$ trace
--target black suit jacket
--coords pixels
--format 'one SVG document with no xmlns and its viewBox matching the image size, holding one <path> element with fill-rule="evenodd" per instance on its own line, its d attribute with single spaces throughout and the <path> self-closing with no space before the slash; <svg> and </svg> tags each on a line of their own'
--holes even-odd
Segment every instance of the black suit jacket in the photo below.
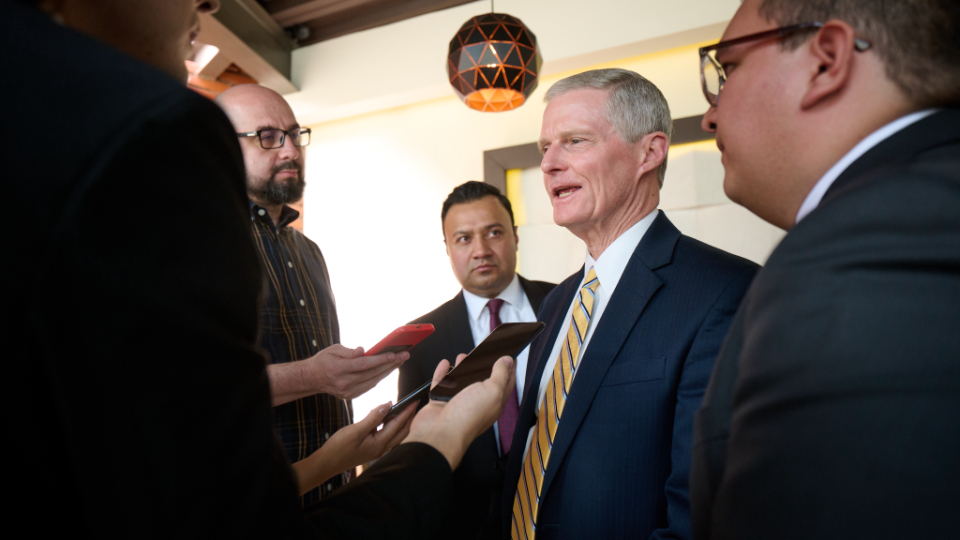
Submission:
<svg viewBox="0 0 960 540">
<path fill-rule="evenodd" d="M 841 174 L 815 210 L 793 228 L 770 257 L 745 298 L 720 355 L 696 423 L 691 489 L 696 538 L 722 539 L 944 538 L 960 536 L 960 299 L 960 110 L 952 107 L 909 126 L 870 150 Z"/>
<path fill-rule="evenodd" d="M 699 405 L 719 347 L 735 312 L 756 271 L 756 264 L 683 236 L 661 211 L 634 251 L 580 361 L 555 438 L 543 484 L 536 539 L 571 538 L 690 538 L 688 480 L 693 416 Z M 533 344 L 513 448 L 523 448 L 536 419 L 540 380 L 559 333 L 570 327 L 566 313 L 583 281 L 584 269 L 561 283 L 546 299 L 540 312 L 547 328 Z M 505 477 L 499 524 L 502 538 L 510 538 L 513 505 L 524 453 L 512 451 Z"/>
<path fill-rule="evenodd" d="M 444 537 L 470 539 L 476 538 L 491 511 L 491 498 L 500 491 L 502 485 L 503 469 L 493 427 L 478 437 L 468 449 L 459 467 L 454 473 L 454 484 L 450 506 L 442 526 Z M 411 324 L 435 324 L 436 331 L 411 350 L 411 357 L 400 369 L 398 390 L 401 398 L 420 387 L 423 383 L 431 379 L 438 363 L 445 358 L 453 363 L 458 353 L 469 353 L 475 346 L 465 301 L 462 292 L 433 311 L 411 322 Z M 539 281 L 530 281 L 518 275 L 522 288 L 534 312 L 538 312 L 545 296 L 554 288 L 555 284 Z M 429 399 L 425 395 L 421 401 L 421 408 Z"/>
<path fill-rule="evenodd" d="M 0 338 L 5 350 L 7 490 L 16 495 L 6 504 L 6 513 L 55 537 L 190 538 L 279 538 L 316 535 L 302 517 L 293 477 L 272 431 L 265 359 L 256 345 L 258 298 L 263 280 L 250 235 L 242 156 L 232 126 L 217 107 L 166 75 L 67 28 L 61 28 L 34 9 L 0 0 L 0 70 L 16 80 L 0 87 L 3 178 L 8 230 L 4 242 L 6 294 Z M 354 529 L 413 538 L 429 533 L 435 519 L 427 508 L 441 508 L 451 475 L 444 457 L 425 445 L 405 445 L 338 496 L 315 521 L 323 536 L 342 537 Z"/>
</svg>

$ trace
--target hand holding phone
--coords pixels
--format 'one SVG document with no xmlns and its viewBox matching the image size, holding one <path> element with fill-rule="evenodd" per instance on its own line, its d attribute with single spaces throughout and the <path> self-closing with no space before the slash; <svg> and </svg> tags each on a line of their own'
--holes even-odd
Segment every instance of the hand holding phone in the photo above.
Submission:
<svg viewBox="0 0 960 540">
<path fill-rule="evenodd" d="M 430 399 L 444 401 L 448 401 L 461 390 L 469 385 L 489 378 L 494 365 L 498 359 L 504 356 L 515 358 L 546 327 L 541 321 L 531 323 L 505 323 L 496 328 L 487 338 L 454 367 L 438 385 L 431 389 L 432 381 L 427 381 L 416 390 L 399 400 L 391 409 L 387 416 L 389 418 L 403 410 L 406 405 L 420 399 L 424 393 L 429 392 Z"/>
</svg>

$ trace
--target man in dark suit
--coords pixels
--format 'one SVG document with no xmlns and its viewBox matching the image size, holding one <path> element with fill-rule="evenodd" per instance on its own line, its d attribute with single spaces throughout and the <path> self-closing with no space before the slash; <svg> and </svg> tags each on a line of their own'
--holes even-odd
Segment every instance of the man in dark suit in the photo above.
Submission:
<svg viewBox="0 0 960 540">
<path fill-rule="evenodd" d="M 531 349 L 523 399 L 504 485 L 500 529 L 504 538 L 690 538 L 688 480 L 693 418 L 727 327 L 756 270 L 756 265 L 682 235 L 657 208 L 671 129 L 670 111 L 659 89 L 638 74 L 619 68 L 585 72 L 557 82 L 548 92 L 539 145 L 544 157 L 541 166 L 557 224 L 567 228 L 587 244 L 586 266 L 558 286 L 546 299 L 539 314 L 548 327 Z"/>
<path fill-rule="evenodd" d="M 13 52 L 0 58 L 0 69 L 18 79 L 2 88 L 3 186 L 11 201 L 8 218 L 19 229 L 6 239 L 8 289 L 1 337 L 7 351 L 8 402 L 23 408 L 6 416 L 13 456 L 8 488 L 16 494 L 6 512 L 55 536 L 167 538 L 264 537 L 379 535 L 420 538 L 436 528 L 452 473 L 469 442 L 494 422 L 512 384 L 509 359 L 496 366 L 492 380 L 466 389 L 444 407 L 433 403 L 418 414 L 407 440 L 359 479 L 333 496 L 311 517 L 319 532 L 302 519 L 293 478 L 270 426 L 270 396 L 263 354 L 256 346 L 257 302 L 263 280 L 250 235 L 242 156 L 233 128 L 214 104 L 184 88 L 184 59 L 197 28 L 198 12 L 216 10 L 217 1 L 175 0 L 48 0 L 16 3 L 0 0 L 0 45 Z"/>
<path fill-rule="evenodd" d="M 733 323 L 696 420 L 691 489 L 695 537 L 703 539 L 956 538 L 960 531 L 960 258 L 960 4 L 953 0 L 877 0 L 873 1 L 746 0 L 718 44 L 701 51 L 717 58 L 704 60 L 704 88 L 710 105 L 703 127 L 716 133 L 725 168 L 724 190 L 733 199 L 766 220 L 790 231 L 757 277 Z"/>
<path fill-rule="evenodd" d="M 415 320 L 411 324 L 433 323 L 437 330 L 412 350 L 411 358 L 401 367 L 399 377 L 399 398 L 408 395 L 430 379 L 439 362 L 470 351 L 501 322 L 534 322 L 543 299 L 555 284 L 528 280 L 516 274 L 516 253 L 519 240 L 510 202 L 495 186 L 471 180 L 455 188 L 442 204 L 441 221 L 446 248 L 454 273 L 463 288 L 454 298 L 427 314 Z M 505 407 L 502 420 L 484 433 L 471 445 L 454 475 L 454 488 L 450 507 L 442 528 L 446 535 L 456 538 L 476 538 L 491 511 L 491 502 L 502 488 L 503 469 L 509 452 L 523 383 L 522 377 L 518 376 L 516 386 Z M 527 348 L 516 357 L 518 374 L 524 373 L 528 354 Z"/>
</svg>

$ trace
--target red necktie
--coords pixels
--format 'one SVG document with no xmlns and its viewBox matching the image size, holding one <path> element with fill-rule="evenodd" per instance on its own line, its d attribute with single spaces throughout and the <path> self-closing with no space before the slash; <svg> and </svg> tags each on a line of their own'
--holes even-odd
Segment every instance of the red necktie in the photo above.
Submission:
<svg viewBox="0 0 960 540">
<path fill-rule="evenodd" d="M 517 420 L 519 410 L 516 386 L 515 385 L 505 405 L 501 416 L 498 421 L 498 425 L 501 454 L 505 455 L 509 452 Z M 495 328 L 501 324 L 499 315 L 499 311 L 504 302 L 502 299 L 491 299 L 487 305 L 490 316 L 490 331 L 492 332 Z"/>
</svg>

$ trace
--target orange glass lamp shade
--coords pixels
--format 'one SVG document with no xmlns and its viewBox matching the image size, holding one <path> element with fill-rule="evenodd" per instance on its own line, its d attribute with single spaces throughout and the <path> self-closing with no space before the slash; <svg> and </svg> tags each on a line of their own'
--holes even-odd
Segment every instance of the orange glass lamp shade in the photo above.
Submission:
<svg viewBox="0 0 960 540">
<path fill-rule="evenodd" d="M 536 88 L 542 60 L 534 34 L 518 19 L 506 14 L 489 13 L 471 18 L 460 29 L 450 42 L 447 67 L 449 80 L 459 97 L 471 108 L 485 112 L 501 112 L 521 106 Z"/>
</svg>

